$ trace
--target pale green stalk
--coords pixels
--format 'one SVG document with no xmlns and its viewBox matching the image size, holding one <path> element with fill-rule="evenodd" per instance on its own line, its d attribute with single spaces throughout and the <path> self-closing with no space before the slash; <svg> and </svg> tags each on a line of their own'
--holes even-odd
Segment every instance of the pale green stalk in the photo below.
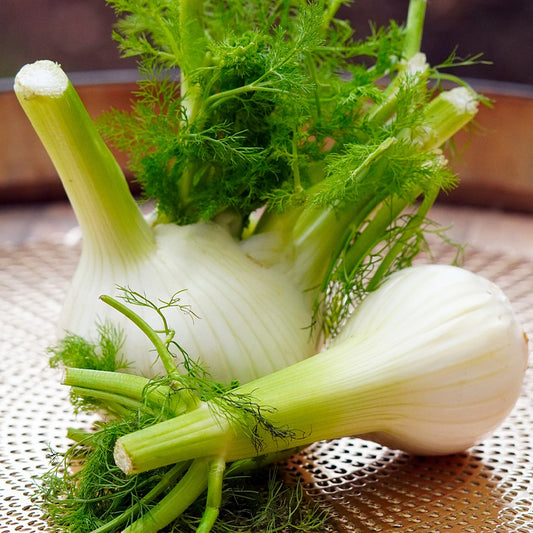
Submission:
<svg viewBox="0 0 533 533">
<path fill-rule="evenodd" d="M 301 285 L 305 290 L 319 285 L 324 274 L 328 260 L 340 241 L 339 237 L 349 227 L 358 227 L 376 206 L 375 199 L 382 201 L 375 192 L 371 199 L 342 210 L 308 208 L 302 211 L 299 217 L 292 225 L 291 242 L 296 259 L 291 273 L 295 279 L 303 281 Z M 406 132 L 406 135 L 416 134 L 412 142 L 414 151 L 424 151 L 437 149 L 471 121 L 477 112 L 478 105 L 476 95 L 464 87 L 460 87 L 441 93 L 429 103 L 425 111 L 424 127 L 418 132 Z M 364 259 L 383 238 L 389 225 L 411 204 L 416 194 L 409 198 L 392 195 L 383 199 L 383 204 L 378 209 L 362 232 L 357 238 L 345 259 L 345 269 L 350 272 L 359 266 Z M 356 171 L 362 173 L 369 171 L 373 165 L 378 171 L 385 172 L 386 168 L 377 168 L 381 161 L 381 157 L 397 140 L 391 138 Z M 417 228 L 423 223 L 423 218 L 416 217 Z M 395 247 L 395 252 L 401 251 L 401 243 Z M 430 206 L 425 201 L 424 210 L 428 211 Z M 411 232 L 415 230 L 414 223 L 410 227 Z M 434 201 L 437 196 L 431 195 Z"/>
<path fill-rule="evenodd" d="M 82 430 L 83 429 L 68 427 L 66 435 L 67 439 L 71 440 L 77 443 L 84 443 L 90 440 L 94 437 L 94 433 L 92 431 Z"/>
<path fill-rule="evenodd" d="M 202 87 L 194 81 L 193 76 L 194 71 L 202 66 L 206 55 L 206 38 L 203 17 L 203 0 L 179 0 L 179 27 L 181 48 L 180 53 L 180 88 L 182 99 L 182 105 L 188 122 L 194 121 L 203 106 L 202 95 Z M 181 197 L 184 205 L 189 203 L 188 197 L 192 189 L 195 168 L 189 166 L 185 171 L 179 184 Z"/>
<path fill-rule="evenodd" d="M 382 91 L 382 101 L 373 105 L 364 116 L 369 125 L 376 126 L 384 125 L 393 116 L 396 111 L 398 100 L 398 94 L 403 85 L 410 83 L 415 76 L 422 77 L 425 81 L 429 73 L 429 67 L 424 54 L 418 53 L 412 56 L 402 64 L 397 75 L 387 87 Z"/>
<path fill-rule="evenodd" d="M 92 120 L 75 90 L 59 66 L 49 61 L 39 61 L 22 68 L 15 80 L 15 91 L 20 103 L 49 155 L 60 177 L 83 233 L 84 253 L 89 253 L 96 257 L 116 258 L 126 263 L 136 261 L 151 254 L 155 245 L 152 233 L 130 192 L 122 170 L 98 133 Z"/>
<path fill-rule="evenodd" d="M 131 525 L 123 529 L 123 533 L 154 533 L 159 531 L 172 522 L 186 510 L 189 506 L 195 502 L 206 489 L 208 484 L 209 471 L 212 461 L 212 459 L 195 459 L 185 474 L 172 490 L 161 500 L 145 514 Z"/>
<path fill-rule="evenodd" d="M 406 243 L 418 233 L 436 199 L 440 189 L 436 186 L 433 192 L 425 195 L 416 212 L 409 220 L 401 232 L 401 234 L 396 236 L 394 243 L 382 259 L 367 286 L 367 291 L 372 291 L 376 289 L 387 274 L 391 265 L 404 248 Z"/>
<path fill-rule="evenodd" d="M 141 506 L 151 502 L 182 473 L 188 469 L 184 476 L 176 485 L 162 500 L 124 530 L 124 533 L 149 533 L 157 531 L 175 520 L 203 493 L 207 490 L 205 508 L 195 533 L 209 533 L 217 520 L 222 500 L 222 492 L 225 474 L 237 475 L 248 472 L 286 458 L 297 450 L 291 449 L 282 452 L 250 459 L 243 459 L 230 464 L 226 471 L 226 463 L 221 456 L 210 458 L 196 459 L 191 463 L 185 462 L 177 463 L 147 495 L 136 506 L 106 525 L 91 533 L 105 533 L 114 529 L 139 511 Z"/>
<path fill-rule="evenodd" d="M 363 230 L 356 238 L 353 245 L 348 251 L 343 259 L 343 269 L 349 273 L 353 272 L 361 266 L 363 260 L 369 256 L 376 245 L 383 240 L 390 226 L 407 207 L 411 203 L 410 199 L 400 197 L 396 195 L 391 195 L 384 200 Z"/>
<path fill-rule="evenodd" d="M 118 413 L 119 412 L 124 415 L 138 409 L 142 406 L 142 403 L 137 400 L 118 394 L 116 394 L 101 390 L 75 387 L 71 387 L 71 392 L 76 395 L 82 396 L 85 398 L 92 398 L 101 401 L 113 411 Z"/>
<path fill-rule="evenodd" d="M 206 58 L 206 48 L 207 42 L 204 24 L 203 0 L 179 0 L 179 23 L 181 50 L 180 72 L 181 80 L 180 88 L 183 99 L 183 104 L 188 121 L 193 121 L 202 107 L 202 87 L 192 79 L 195 71 L 203 66 Z"/>
<path fill-rule="evenodd" d="M 432 150 L 440 147 L 473 119 L 478 110 L 479 100 L 476 94 L 471 90 L 465 87 L 457 87 L 450 90 L 442 92 L 428 104 L 424 112 L 423 130 L 414 141 L 415 144 L 420 144 L 422 150 Z"/>
<path fill-rule="evenodd" d="M 429 103 L 425 111 L 424 127 L 412 141 L 414 148 L 418 147 L 422 150 L 433 150 L 440 147 L 471 120 L 477 112 L 477 100 L 475 94 L 463 87 L 441 93 Z M 358 268 L 371 251 L 382 239 L 388 227 L 412 202 L 412 198 L 407 198 L 391 195 L 382 205 L 358 237 L 344 259 L 345 270 L 351 272 Z M 426 215 L 436 199 L 438 191 L 434 186 L 429 194 L 425 197 L 418 213 L 411 220 L 404 233 L 404 237 L 413 236 L 424 222 Z M 387 268 L 397 256 L 405 245 L 405 238 L 398 238 L 376 273 L 377 277 L 371 283 L 368 289 L 375 288 L 387 271 Z M 421 189 L 416 196 L 423 194 Z"/>
<path fill-rule="evenodd" d="M 67 367 L 65 373 L 62 384 L 76 389 L 77 393 L 82 396 L 97 397 L 101 394 L 113 395 L 117 402 L 124 404 L 139 405 L 143 404 L 152 409 L 163 410 L 174 415 L 181 413 L 192 406 L 196 406 L 196 399 L 191 399 L 190 393 L 184 391 L 178 392 L 173 390 L 170 385 L 155 383 L 146 378 L 132 374 Z"/>
<path fill-rule="evenodd" d="M 67 367 L 62 382 L 63 385 L 67 386 L 98 390 L 120 395 L 140 402 L 143 398 L 146 388 L 149 384 L 150 380 L 144 377 L 116 372 Z"/>
<path fill-rule="evenodd" d="M 322 26 L 324 33 L 333 20 L 337 12 L 342 4 L 344 0 L 331 0 L 324 14 Z"/>
<path fill-rule="evenodd" d="M 127 305 L 108 295 L 103 295 L 99 297 L 103 302 L 109 305 L 133 322 L 148 338 L 153 345 L 164 366 L 167 376 L 171 378 L 178 378 L 180 374 L 176 367 L 176 364 L 168 349 L 166 341 L 168 339 L 163 340 L 157 332 L 142 318 L 131 310 Z"/>
<path fill-rule="evenodd" d="M 404 58 L 408 60 L 420 51 L 422 38 L 427 0 L 410 0 L 406 26 L 406 34 L 403 53 Z"/>
<path fill-rule="evenodd" d="M 196 533 L 209 533 L 218 518 L 220 508 L 222 501 L 222 492 L 225 467 L 225 461 L 220 457 L 216 457 L 210 462 L 208 475 L 207 490 L 207 497 L 206 506 Z"/>
<path fill-rule="evenodd" d="M 134 323 L 148 338 L 155 348 L 157 353 L 163 364 L 168 378 L 178 381 L 181 375 L 177 368 L 174 358 L 168 349 L 168 343 L 171 342 L 174 332 L 171 332 L 172 336 L 164 340 L 160 337 L 160 332 L 155 331 L 148 323 L 137 314 L 132 311 L 127 305 L 107 295 L 102 295 L 100 299 L 112 307 Z M 189 389 L 180 389 L 175 395 L 177 400 L 183 403 L 181 409 L 184 410 L 194 409 L 198 406 L 199 402 L 198 398 Z"/>
<path fill-rule="evenodd" d="M 305 445 L 320 440 L 354 434 L 354 425 L 358 427 L 357 433 L 366 433 L 376 429 L 376 422 L 380 420 L 387 408 L 379 404 L 379 390 L 387 385 L 386 375 L 393 377 L 393 372 L 383 369 L 376 371 L 374 361 L 374 349 L 369 343 L 361 342 L 357 348 L 358 353 L 364 354 L 364 362 L 357 366 L 357 371 L 350 371 L 346 362 L 349 352 L 346 346 L 340 345 L 275 373 L 240 387 L 237 391 L 244 394 L 253 394 L 254 400 L 264 406 L 276 406 L 270 417 L 271 421 L 279 427 L 295 428 L 299 431 L 293 441 L 276 441 L 267 434 L 262 435 L 263 441 L 262 454 L 274 453 L 286 448 Z M 117 442 L 115 457 L 117 465 L 127 473 L 136 473 L 197 457 L 220 456 L 227 462 L 256 456 L 258 452 L 251 440 L 228 421 L 221 420 L 205 405 L 198 409 L 175 418 L 122 437 Z"/>
</svg>

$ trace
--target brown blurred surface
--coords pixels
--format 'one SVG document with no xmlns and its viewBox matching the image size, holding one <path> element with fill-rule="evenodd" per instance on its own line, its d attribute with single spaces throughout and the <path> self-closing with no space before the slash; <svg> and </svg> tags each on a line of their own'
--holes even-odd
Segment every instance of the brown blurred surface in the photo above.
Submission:
<svg viewBox="0 0 533 533">
<path fill-rule="evenodd" d="M 125 67 L 110 36 L 115 16 L 104 0 L 0 0 L 0 77 L 13 77 L 23 64 L 40 59 L 48 59 L 60 62 L 66 71 L 82 71 L 121 68 Z"/>
<path fill-rule="evenodd" d="M 135 67 L 135 60 L 121 60 L 111 36 L 115 15 L 104 0 L 0 0 L 0 77 L 13 77 L 23 64 L 40 59 L 50 59 L 60 62 L 68 72 Z M 463 57 L 480 53 L 494 64 L 460 69 L 463 76 L 512 82 L 533 84 L 533 37 L 531 30 L 533 23 L 533 2 L 526 0 L 428 0 L 423 46 L 432 64 L 440 64 L 456 46 L 458 55 Z M 339 17 L 352 19 L 357 36 L 368 35 L 370 20 L 381 26 L 392 19 L 403 24 L 407 12 L 408 0 L 354 0 L 351 4 L 340 9 Z"/>
<path fill-rule="evenodd" d="M 432 65 L 441 64 L 455 48 L 458 56 L 463 58 L 483 53 L 483 59 L 491 63 L 459 68 L 456 72 L 464 77 L 521 83 L 533 84 L 533 34 L 531 30 L 533 26 L 533 1 L 527 0 L 427 0 L 427 5 L 422 48 Z M 372 20 L 381 25 L 392 19 L 400 22 L 404 21 L 409 0 L 355 0 L 349 7 L 345 7 L 342 13 L 348 13 L 350 18 L 360 21 Z M 364 33 L 364 25 L 361 21 L 356 27 Z"/>
</svg>

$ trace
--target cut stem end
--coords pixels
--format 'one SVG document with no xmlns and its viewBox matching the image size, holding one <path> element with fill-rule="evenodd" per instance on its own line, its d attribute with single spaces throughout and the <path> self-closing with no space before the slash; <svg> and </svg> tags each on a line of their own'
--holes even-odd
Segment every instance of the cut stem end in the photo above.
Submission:
<svg viewBox="0 0 533 533">
<path fill-rule="evenodd" d="M 120 439 L 116 443 L 114 450 L 114 459 L 115 463 L 125 474 L 129 475 L 135 473 L 134 465 L 130 457 Z"/>
<path fill-rule="evenodd" d="M 14 85 L 14 90 L 18 97 L 25 99 L 29 99 L 37 96 L 54 97 L 62 96 L 68 88 L 69 82 L 68 78 L 61 68 L 59 64 L 49 60 L 41 60 L 28 64 L 21 68 L 15 78 Z"/>
</svg>

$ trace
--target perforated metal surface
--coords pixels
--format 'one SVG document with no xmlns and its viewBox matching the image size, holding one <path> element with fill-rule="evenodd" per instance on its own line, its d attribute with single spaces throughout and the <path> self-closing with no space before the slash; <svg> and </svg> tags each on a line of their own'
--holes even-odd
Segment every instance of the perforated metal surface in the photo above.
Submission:
<svg viewBox="0 0 533 533">
<path fill-rule="evenodd" d="M 302 476 L 307 493 L 315 499 L 333 505 L 337 517 L 330 531 L 343 532 L 405 532 L 524 533 L 533 531 L 533 376 L 530 368 L 526 377 L 524 392 L 512 414 L 492 438 L 463 454 L 438 458 L 419 458 L 356 439 L 342 439 L 333 442 L 316 444 L 289 462 L 285 474 L 290 478 Z M 67 398 L 68 391 L 60 386 L 58 373 L 48 368 L 45 351 L 53 340 L 53 327 L 64 293 L 78 257 L 78 250 L 58 244 L 43 244 L 0 250 L 0 533 L 47 531 L 47 526 L 40 518 L 40 510 L 33 506 L 30 499 L 34 491 L 34 478 L 47 470 L 49 445 L 56 449 L 65 446 L 66 427 L 75 423 Z M 466 258 L 465 266 L 484 275 L 499 284 L 510 298 L 529 336 L 533 339 L 533 262 L 471 249 Z M 447 262 L 452 258 L 437 250 L 436 261 Z"/>
</svg>

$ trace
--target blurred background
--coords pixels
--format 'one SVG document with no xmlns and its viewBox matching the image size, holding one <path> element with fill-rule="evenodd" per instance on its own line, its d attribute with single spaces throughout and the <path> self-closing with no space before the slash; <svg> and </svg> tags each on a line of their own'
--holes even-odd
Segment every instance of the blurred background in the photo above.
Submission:
<svg viewBox="0 0 533 533">
<path fill-rule="evenodd" d="M 56 60 L 69 72 L 134 67 L 134 62 L 121 60 L 111 39 L 114 13 L 104 0 L 0 0 L 0 77 L 13 77 L 23 64 L 44 58 Z M 483 52 L 485 59 L 492 62 L 491 66 L 483 65 L 462 69 L 461 75 L 518 83 L 533 84 L 533 0 L 428 0 L 423 48 L 432 64 L 441 63 L 456 46 L 459 57 Z M 369 21 L 384 25 L 391 19 L 404 22 L 409 0 L 355 0 L 348 6 L 344 6 L 340 14 L 351 19 L 359 37 L 368 33 Z"/>
<path fill-rule="evenodd" d="M 533 0 L 428 0 L 425 28 L 422 48 L 432 66 L 443 62 L 454 49 L 460 59 L 482 53 L 484 62 L 475 66 L 461 67 L 455 73 L 474 82 L 475 88 L 494 99 L 494 109 L 480 111 L 479 118 L 481 135 L 469 147 L 465 161 L 459 159 L 454 163 L 463 183 L 450 198 L 457 202 L 533 211 L 533 57 Z M 134 88 L 136 60 L 121 59 L 111 35 L 116 16 L 105 0 L 0 0 L 0 142 L 0 205 L 64 199 L 63 189 L 46 155 L 18 105 L 12 91 L 12 79 L 23 65 L 39 59 L 51 59 L 60 63 L 75 85 L 90 113 L 94 116 L 111 107 L 121 108 L 129 105 L 129 92 Z M 392 20 L 404 23 L 409 0 L 354 0 L 340 9 L 339 17 L 351 19 L 358 38 L 368 35 L 371 21 L 380 27 Z"/>
</svg>

